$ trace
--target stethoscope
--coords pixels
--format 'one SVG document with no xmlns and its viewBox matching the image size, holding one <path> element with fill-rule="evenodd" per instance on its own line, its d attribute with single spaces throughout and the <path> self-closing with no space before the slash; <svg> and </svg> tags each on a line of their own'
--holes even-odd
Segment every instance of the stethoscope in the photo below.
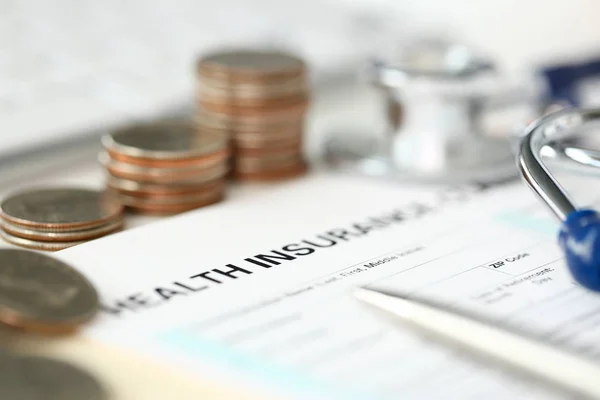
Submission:
<svg viewBox="0 0 600 400">
<path fill-rule="evenodd" d="M 569 195 L 547 168 L 542 159 L 542 152 L 549 150 L 556 159 L 567 159 L 584 167 L 600 167 L 600 153 L 595 151 L 566 146 L 564 141 L 571 139 L 593 121 L 597 123 L 600 119 L 600 109 L 589 110 L 565 109 L 545 116 L 534 122 L 528 128 L 520 143 L 518 162 L 520 172 L 525 181 L 559 219 L 562 223 L 559 233 L 559 244 L 565 255 L 567 265 L 575 280 L 583 286 L 594 291 L 600 291 L 600 214 L 592 209 L 580 209 L 575 206 Z"/>
</svg>

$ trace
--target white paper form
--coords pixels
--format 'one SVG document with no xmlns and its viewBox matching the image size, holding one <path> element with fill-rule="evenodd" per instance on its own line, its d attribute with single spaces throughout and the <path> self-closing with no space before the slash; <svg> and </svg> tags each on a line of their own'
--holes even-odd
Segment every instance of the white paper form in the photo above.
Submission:
<svg viewBox="0 0 600 400">
<path fill-rule="evenodd" d="M 88 275 L 102 293 L 103 313 L 86 333 L 100 340 L 113 342 L 214 379 L 217 383 L 246 387 L 287 398 L 378 399 L 463 399 L 565 398 L 558 394 L 462 356 L 390 323 L 355 301 L 351 294 L 355 286 L 369 284 L 431 296 L 539 334 L 543 338 L 595 357 L 600 357 L 600 298 L 576 286 L 569 275 L 556 242 L 558 224 L 522 183 L 491 188 L 473 187 L 423 190 L 325 175 L 283 185 L 254 198 L 227 202 L 56 253 Z"/>
</svg>

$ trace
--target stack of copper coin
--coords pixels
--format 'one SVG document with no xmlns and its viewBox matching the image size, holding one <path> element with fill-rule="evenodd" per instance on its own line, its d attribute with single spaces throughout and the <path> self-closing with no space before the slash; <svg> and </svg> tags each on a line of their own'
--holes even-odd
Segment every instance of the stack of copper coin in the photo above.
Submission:
<svg viewBox="0 0 600 400">
<path fill-rule="evenodd" d="M 200 132 L 192 121 L 182 120 L 164 120 L 158 122 L 135 125 L 105 135 L 102 140 L 105 150 L 100 155 L 100 160 L 107 171 L 107 186 L 116 193 L 122 204 L 134 211 L 152 214 L 173 214 L 213 204 L 223 199 L 225 187 L 224 179 L 228 171 L 227 161 L 229 153 L 227 139 L 214 133 Z"/>
<path fill-rule="evenodd" d="M 198 61 L 197 68 L 198 123 L 202 131 L 216 132 L 231 139 L 233 151 L 232 163 L 234 176 L 241 180 L 268 180 L 295 177 L 306 172 L 306 163 L 303 153 L 303 124 L 309 101 L 307 70 L 304 62 L 295 56 L 280 52 L 242 51 L 232 51 L 207 55 Z"/>
<path fill-rule="evenodd" d="M 63 249 L 122 230 L 123 226 L 123 207 L 114 197 L 104 192 L 92 190 L 75 188 L 61 188 L 57 189 L 41 189 L 18 193 L 7 197 L 0 205 L 0 234 L 5 241 L 19 246 L 38 250 L 55 251 Z"/>
</svg>

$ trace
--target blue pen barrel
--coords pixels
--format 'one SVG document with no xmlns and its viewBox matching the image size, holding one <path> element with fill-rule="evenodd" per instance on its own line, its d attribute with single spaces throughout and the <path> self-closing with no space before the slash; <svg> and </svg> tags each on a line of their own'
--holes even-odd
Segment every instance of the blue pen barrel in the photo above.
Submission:
<svg viewBox="0 0 600 400">
<path fill-rule="evenodd" d="M 570 213 L 563 224 L 559 233 L 559 243 L 565 254 L 567 264 L 573 276 L 578 283 L 587 288 L 596 291 L 600 291 L 600 214 L 594 210 L 588 209 L 582 209 Z"/>
</svg>

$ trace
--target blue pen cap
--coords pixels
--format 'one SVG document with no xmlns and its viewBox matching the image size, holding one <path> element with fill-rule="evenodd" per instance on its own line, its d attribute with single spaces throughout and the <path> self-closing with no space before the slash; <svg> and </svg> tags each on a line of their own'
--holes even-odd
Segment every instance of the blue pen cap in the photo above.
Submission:
<svg viewBox="0 0 600 400">
<path fill-rule="evenodd" d="M 577 282 L 588 289 L 595 291 L 600 291 L 600 214 L 594 210 L 588 209 L 584 209 L 575 211 L 568 215 L 559 232 L 559 244 L 565 254 L 566 262 L 572 275 Z"/>
</svg>

